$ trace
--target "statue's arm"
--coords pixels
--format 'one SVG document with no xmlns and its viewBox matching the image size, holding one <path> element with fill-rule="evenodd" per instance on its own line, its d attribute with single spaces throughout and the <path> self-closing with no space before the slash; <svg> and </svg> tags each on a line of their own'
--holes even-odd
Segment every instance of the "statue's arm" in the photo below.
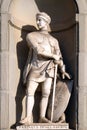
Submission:
<svg viewBox="0 0 87 130">
<path fill-rule="evenodd" d="M 60 59 L 54 62 L 59 65 L 57 66 L 59 67 L 62 74 L 62 77 L 64 80 L 65 76 L 69 79 L 72 78 L 70 76 L 66 71 L 65 64 L 64 64 L 62 55 L 60 50 L 58 41 L 55 42 L 58 43 L 54 45 L 57 45 L 55 47 L 55 51 L 58 57 L 59 55 L 60 57 Z"/>
<path fill-rule="evenodd" d="M 59 43 L 55 38 L 54 47 L 55 53 L 58 58 L 59 56 L 59 60 L 54 62 L 58 62 L 58 64 L 60 60 L 61 61 L 63 65 L 63 59 L 59 45 Z"/>
<path fill-rule="evenodd" d="M 65 73 L 65 64 L 64 64 L 62 55 L 60 50 L 58 41 L 57 40 L 55 46 L 56 44 L 55 49 L 55 51 L 58 57 L 59 55 L 60 59 L 58 61 L 54 61 L 58 64 L 58 66 L 63 74 L 64 71 Z"/>
</svg>

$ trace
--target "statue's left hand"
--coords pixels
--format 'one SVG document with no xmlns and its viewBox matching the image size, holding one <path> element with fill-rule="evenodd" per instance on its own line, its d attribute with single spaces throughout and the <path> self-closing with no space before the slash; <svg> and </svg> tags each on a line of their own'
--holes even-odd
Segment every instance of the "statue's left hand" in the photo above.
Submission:
<svg viewBox="0 0 87 130">
<path fill-rule="evenodd" d="M 62 73 L 62 77 L 64 80 L 66 76 L 68 79 L 71 79 L 70 75 L 66 72 L 64 72 Z"/>
</svg>

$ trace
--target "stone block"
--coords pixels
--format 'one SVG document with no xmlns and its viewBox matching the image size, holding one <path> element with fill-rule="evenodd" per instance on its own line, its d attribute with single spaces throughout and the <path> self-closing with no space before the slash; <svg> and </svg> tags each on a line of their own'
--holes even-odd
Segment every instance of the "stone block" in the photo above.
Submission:
<svg viewBox="0 0 87 130">
<path fill-rule="evenodd" d="M 17 126 L 16 130 L 69 130 L 69 127 L 67 123 L 57 124 L 59 123 L 34 123 L 28 126 L 23 125 L 19 126 Z"/>
<path fill-rule="evenodd" d="M 8 12 L 8 10 L 11 0 L 1 0 L 1 12 L 6 13 Z"/>
<path fill-rule="evenodd" d="M 1 52 L 0 55 L 0 89 L 7 90 L 8 90 L 8 78 L 9 80 L 8 73 L 8 61 L 9 63 L 8 58 L 8 52 L 4 51 L 6 52 Z"/>
<path fill-rule="evenodd" d="M 80 51 L 79 56 L 79 81 L 78 82 L 79 86 L 87 86 L 87 53 L 81 53 Z"/>
<path fill-rule="evenodd" d="M 79 130 L 85 130 L 87 129 L 87 96 L 87 92 L 81 91 L 80 89 L 79 95 L 79 99 L 78 103 L 79 101 L 78 112 L 78 120 L 79 122 L 78 121 L 79 126 Z M 87 86 L 86 85 L 86 87 L 87 87 Z M 86 129 L 85 129 L 85 128 L 86 128 Z"/>
<path fill-rule="evenodd" d="M 7 129 L 9 126 L 8 127 L 9 123 L 9 114 L 8 110 L 9 106 L 8 99 L 8 92 L 6 91 L 0 91 L 0 99 L 1 97 L 0 101 L 1 99 L 0 104 L 1 102 L 0 106 L 1 104 L 0 109 L 1 115 L 0 120 L 1 124 L 0 128 L 1 126 L 0 130 L 5 129 Z"/>
<path fill-rule="evenodd" d="M 1 14 L 1 43 L 0 48 L 1 52 L 3 50 L 8 50 L 8 23 L 9 15 L 7 14 Z"/>
<path fill-rule="evenodd" d="M 79 51 L 82 52 L 87 52 L 87 29 L 84 28 L 87 28 L 87 15 L 83 14 L 79 14 L 79 44 L 80 42 L 79 47 Z"/>
</svg>

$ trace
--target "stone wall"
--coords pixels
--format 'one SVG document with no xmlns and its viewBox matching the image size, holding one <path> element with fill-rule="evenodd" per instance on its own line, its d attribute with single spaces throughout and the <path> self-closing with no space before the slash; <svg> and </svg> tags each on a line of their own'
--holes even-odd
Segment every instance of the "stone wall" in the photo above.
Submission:
<svg viewBox="0 0 87 130">
<path fill-rule="evenodd" d="M 87 109 L 87 66 L 86 68 L 87 64 L 87 14 L 85 9 L 85 12 L 80 12 L 79 17 L 79 67 L 78 65 L 79 69 L 79 73 L 78 71 L 79 75 L 79 79 L 78 81 L 79 85 L 78 83 L 79 88 L 78 93 L 79 95 L 78 98 L 79 96 L 78 101 L 78 119 L 79 123 L 78 125 L 80 130 L 86 130 L 87 128 L 87 122 L 86 124 L 87 120 L 87 111 L 86 113 Z"/>
<path fill-rule="evenodd" d="M 78 56 L 79 54 L 78 70 L 78 129 L 81 130 L 86 130 L 87 128 L 87 122 L 86 124 L 87 120 L 87 66 L 86 68 L 87 64 L 87 1 L 85 0 L 84 1 L 80 0 L 76 0 L 77 3 L 79 8 L 78 20 L 79 24 L 79 49 Z"/>
</svg>

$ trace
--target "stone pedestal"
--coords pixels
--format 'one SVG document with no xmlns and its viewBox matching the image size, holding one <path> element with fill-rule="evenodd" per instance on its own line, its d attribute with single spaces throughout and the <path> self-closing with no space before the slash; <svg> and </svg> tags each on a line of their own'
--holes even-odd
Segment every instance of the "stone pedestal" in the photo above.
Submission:
<svg viewBox="0 0 87 130">
<path fill-rule="evenodd" d="M 69 130 L 69 125 L 66 123 L 58 124 L 60 123 L 50 123 L 52 124 L 48 123 L 34 123 L 28 126 L 23 125 L 19 126 L 17 126 L 16 130 Z"/>
</svg>

